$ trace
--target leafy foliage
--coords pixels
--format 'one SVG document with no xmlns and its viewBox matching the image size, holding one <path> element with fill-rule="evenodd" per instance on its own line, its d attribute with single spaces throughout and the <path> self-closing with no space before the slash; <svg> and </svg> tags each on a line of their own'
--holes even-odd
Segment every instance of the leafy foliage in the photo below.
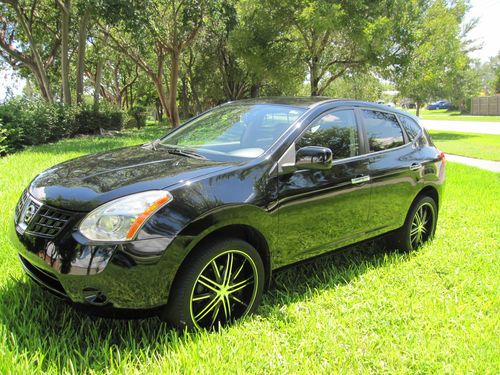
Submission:
<svg viewBox="0 0 500 375">
<path fill-rule="evenodd" d="M 4 129 L 2 124 L 0 121 L 0 156 L 2 156 L 6 154 L 8 150 L 8 147 L 6 143 L 7 137 L 6 138 L 7 131 L 8 130 Z"/>
<path fill-rule="evenodd" d="M 99 134 L 100 129 L 109 130 L 120 130 L 122 126 L 122 113 L 113 109 L 105 109 L 99 113 L 85 107 L 67 107 L 60 104 L 50 105 L 40 100 L 34 101 L 23 99 L 14 99 L 0 106 L 0 128 L 3 135 L 2 146 L 4 153 L 10 153 L 28 146 L 52 142 L 81 134 Z"/>
<path fill-rule="evenodd" d="M 423 7 L 416 25 L 414 41 L 408 63 L 395 73 L 397 85 L 403 96 L 411 98 L 417 102 L 417 116 L 420 104 L 435 98 L 452 96 L 453 90 L 462 90 L 460 82 L 471 79 L 467 72 L 470 62 L 463 50 L 464 45 L 461 36 L 461 24 L 466 11 L 466 5 L 464 1 L 450 3 L 444 0 L 437 0 L 430 3 L 427 7 Z M 463 90 L 462 99 L 478 89 Z"/>
<path fill-rule="evenodd" d="M 134 123 L 137 128 L 139 129 L 145 126 L 146 124 L 146 110 L 143 106 L 137 105 L 129 109 L 129 115 L 134 119 Z"/>
</svg>

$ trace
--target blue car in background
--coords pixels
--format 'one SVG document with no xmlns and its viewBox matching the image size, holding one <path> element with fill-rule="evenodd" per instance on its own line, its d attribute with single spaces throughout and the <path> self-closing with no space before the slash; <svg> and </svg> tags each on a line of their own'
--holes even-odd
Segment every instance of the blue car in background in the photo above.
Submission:
<svg viewBox="0 0 500 375">
<path fill-rule="evenodd" d="M 430 110 L 443 109 L 447 109 L 447 111 L 450 107 L 450 103 L 448 101 L 444 100 L 440 100 L 432 103 L 427 106 L 427 109 Z"/>
</svg>

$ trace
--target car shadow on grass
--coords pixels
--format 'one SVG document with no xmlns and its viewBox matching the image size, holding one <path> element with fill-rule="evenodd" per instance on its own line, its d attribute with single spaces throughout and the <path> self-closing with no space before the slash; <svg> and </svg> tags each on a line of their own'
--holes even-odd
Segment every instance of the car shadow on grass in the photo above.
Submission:
<svg viewBox="0 0 500 375">
<path fill-rule="evenodd" d="M 139 365 L 149 357 L 157 357 L 201 338 L 200 334 L 179 332 L 170 328 L 156 317 L 144 319 L 124 320 L 101 318 L 89 315 L 75 309 L 70 305 L 45 292 L 26 277 L 21 280 L 9 279 L 0 290 L 0 321 L 4 326 L 8 333 L 3 333 L 5 350 L 35 358 L 34 362 L 43 361 L 35 366 L 45 371 L 55 367 L 59 370 L 72 366 L 76 372 L 103 371 L 112 367 L 119 367 L 118 359 L 133 361 L 132 365 Z M 315 259 L 277 271 L 274 275 L 272 285 L 265 295 L 263 302 L 257 313 L 260 319 L 275 321 L 283 319 L 279 311 L 281 306 L 311 298 L 316 290 L 325 290 L 349 283 L 368 270 L 384 265 L 389 256 L 392 262 L 401 262 L 408 259 L 408 255 L 386 250 L 383 241 L 379 240 L 333 252 Z"/>
</svg>

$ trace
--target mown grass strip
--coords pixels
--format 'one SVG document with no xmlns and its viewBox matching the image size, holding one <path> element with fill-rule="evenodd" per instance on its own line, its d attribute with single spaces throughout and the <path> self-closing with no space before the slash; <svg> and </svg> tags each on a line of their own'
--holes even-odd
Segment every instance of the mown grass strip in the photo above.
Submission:
<svg viewBox="0 0 500 375">
<path fill-rule="evenodd" d="M 452 154 L 476 158 L 496 161 L 500 161 L 500 135 L 484 134 L 469 133 L 442 131 L 435 131 L 431 130 L 430 133 L 434 142 L 441 151 Z"/>
</svg>

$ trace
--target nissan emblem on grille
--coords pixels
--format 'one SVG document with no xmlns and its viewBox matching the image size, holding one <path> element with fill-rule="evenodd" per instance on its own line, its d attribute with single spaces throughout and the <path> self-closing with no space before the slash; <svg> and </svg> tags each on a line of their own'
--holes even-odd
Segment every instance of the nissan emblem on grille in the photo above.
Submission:
<svg viewBox="0 0 500 375">
<path fill-rule="evenodd" d="M 24 217 L 23 219 L 26 224 L 29 224 L 31 220 L 36 213 L 37 209 L 37 208 L 33 202 L 30 202 L 24 213 Z"/>
<path fill-rule="evenodd" d="M 26 231 L 35 237 L 52 238 L 56 237 L 71 219 L 71 213 L 45 205 L 28 196 L 27 194 L 24 194 L 20 199 L 16 208 L 16 228 L 21 235 Z"/>
</svg>

